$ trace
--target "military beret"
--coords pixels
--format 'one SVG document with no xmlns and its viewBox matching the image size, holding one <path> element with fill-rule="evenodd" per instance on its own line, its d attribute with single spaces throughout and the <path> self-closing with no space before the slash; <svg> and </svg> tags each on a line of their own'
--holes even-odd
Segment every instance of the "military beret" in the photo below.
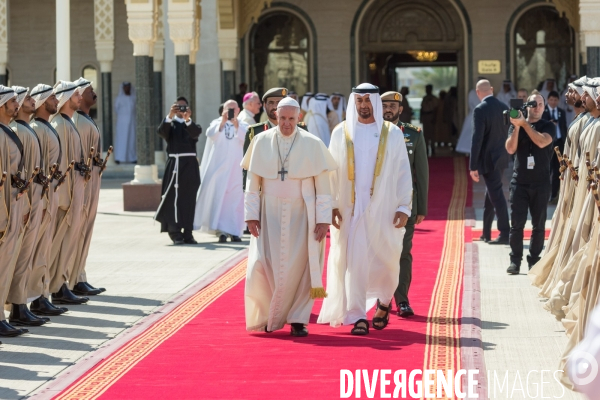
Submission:
<svg viewBox="0 0 600 400">
<path fill-rule="evenodd" d="M 268 98 L 273 97 L 280 97 L 282 98 L 287 97 L 289 91 L 285 88 L 278 87 L 280 88 L 272 88 L 265 92 L 262 98 L 263 102 L 264 101 Z"/>
<path fill-rule="evenodd" d="M 393 91 L 388 91 L 381 95 L 381 101 L 383 102 L 390 101 L 394 101 L 400 103 L 402 100 L 402 96 L 400 93 Z"/>
</svg>

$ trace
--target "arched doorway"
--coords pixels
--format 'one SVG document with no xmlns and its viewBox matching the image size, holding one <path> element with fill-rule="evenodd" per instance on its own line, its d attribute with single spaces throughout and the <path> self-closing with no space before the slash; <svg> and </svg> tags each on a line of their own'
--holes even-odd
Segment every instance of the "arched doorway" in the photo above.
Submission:
<svg viewBox="0 0 600 400">
<path fill-rule="evenodd" d="M 399 0 L 392 2 L 385 0 L 371 0 L 359 14 L 355 28 L 356 42 L 356 75 L 359 81 L 367 81 L 379 86 L 383 90 L 399 90 L 401 86 L 408 86 L 411 92 L 408 97 L 412 107 L 420 106 L 420 98 L 423 96 L 426 84 L 433 84 L 435 95 L 441 90 L 447 91 L 455 85 L 458 96 L 458 104 L 464 104 L 465 80 L 466 70 L 468 64 L 465 59 L 468 20 L 464 21 L 452 0 L 422 0 L 417 3 L 409 0 Z M 459 106 L 459 118 L 461 122 L 465 111 Z M 416 70 L 418 77 L 413 76 Z M 418 113 L 414 116 L 418 120 Z"/>
<path fill-rule="evenodd" d="M 304 93 L 310 90 L 312 53 L 311 35 L 307 26 L 302 19 L 293 13 L 282 10 L 275 10 L 264 14 L 250 32 L 250 83 L 252 90 L 262 93 L 272 87 L 284 87 L 299 93 Z"/>
<path fill-rule="evenodd" d="M 561 17 L 555 7 L 539 6 L 528 10 L 521 15 L 515 24 L 512 38 L 513 52 L 513 71 L 517 87 L 529 90 L 535 89 L 543 80 L 551 78 L 555 79 L 559 88 L 564 88 L 570 75 L 575 73 L 575 33 L 565 17 Z"/>
</svg>

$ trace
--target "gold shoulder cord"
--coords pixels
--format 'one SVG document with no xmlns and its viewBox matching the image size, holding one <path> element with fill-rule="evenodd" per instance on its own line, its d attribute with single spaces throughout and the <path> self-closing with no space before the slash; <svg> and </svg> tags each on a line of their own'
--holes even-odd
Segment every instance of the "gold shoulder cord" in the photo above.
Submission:
<svg viewBox="0 0 600 400">
<path fill-rule="evenodd" d="M 376 179 L 380 174 L 385 156 L 385 152 L 389 130 L 389 122 L 385 121 L 382 127 L 378 148 L 375 169 L 370 191 L 370 195 L 372 198 Z M 355 169 L 354 146 L 347 128 L 347 124 L 344 120 L 344 130 L 346 142 L 348 173 L 348 178 L 352 183 L 352 203 L 355 204 Z M 354 216 L 354 208 L 352 214 Z"/>
<path fill-rule="evenodd" d="M 254 136 L 254 129 L 255 128 L 251 127 L 250 128 L 249 140 L 252 141 L 252 140 Z"/>
</svg>

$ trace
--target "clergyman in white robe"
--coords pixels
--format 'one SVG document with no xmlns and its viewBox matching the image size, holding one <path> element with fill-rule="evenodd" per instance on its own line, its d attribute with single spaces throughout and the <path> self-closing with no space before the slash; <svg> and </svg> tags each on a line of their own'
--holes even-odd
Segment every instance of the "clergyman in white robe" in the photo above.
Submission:
<svg viewBox="0 0 600 400">
<path fill-rule="evenodd" d="M 206 232 L 231 235 L 233 240 L 242 236 L 245 225 L 244 220 L 244 194 L 242 186 L 243 176 L 240 164 L 243 157 L 243 145 L 248 124 L 238 118 L 238 128 L 230 121 L 226 122 L 220 131 L 223 116 L 212 121 L 206 133 L 207 140 L 200 168 L 201 183 L 198 194 L 194 219 L 194 230 L 200 230 Z M 224 107 L 226 114 L 228 105 L 234 108 L 235 101 L 229 100 Z M 236 102 L 235 106 L 236 114 L 239 110 Z"/>
<path fill-rule="evenodd" d="M 131 163 L 137 160 L 136 145 L 136 94 L 133 85 L 127 82 L 123 82 L 118 95 L 114 103 L 114 107 L 116 120 L 115 133 L 114 158 L 117 162 Z M 125 94 L 124 86 L 130 85 L 130 91 L 129 95 Z"/>
<path fill-rule="evenodd" d="M 310 111 L 311 118 L 308 119 L 307 125 L 308 131 L 321 139 L 324 143 L 327 148 L 330 142 L 331 132 L 329 128 L 329 122 L 327 114 L 328 106 L 328 99 L 327 95 L 318 92 L 311 100 L 308 106 Z"/>
<path fill-rule="evenodd" d="M 250 243 L 245 291 L 246 330 L 251 331 L 273 331 L 283 328 L 285 324 L 308 324 L 314 300 L 326 296 L 322 283 L 323 257 L 325 240 L 318 242 L 315 235 L 318 224 L 331 224 L 331 198 L 329 172 L 336 168 L 336 164 L 322 141 L 299 127 L 289 136 L 282 135 L 280 126 L 272 128 L 253 138 L 241 165 L 248 171 L 245 198 L 245 218 L 251 230 L 252 221 L 259 221 L 260 229 L 258 237 L 252 236 Z M 296 118 L 299 112 L 298 102 L 286 97 L 278 106 L 278 111 L 287 104 L 297 109 Z"/>
<path fill-rule="evenodd" d="M 378 300 L 386 307 L 390 304 L 399 281 L 399 264 L 405 228 L 396 228 L 394 224 L 396 212 L 401 212 L 407 217 L 411 215 L 412 192 L 412 177 L 403 133 L 397 126 L 383 121 L 382 104 L 376 87 L 370 84 L 361 84 L 350 94 L 346 122 L 334 128 L 329 149 L 339 168 L 331 174 L 333 208 L 338 210 L 342 217 L 339 230 L 331 226 L 331 242 L 327 271 L 327 297 L 324 301 L 317 323 L 328 323 L 332 326 L 351 325 L 366 317 L 366 313 Z M 371 124 L 358 123 L 358 112 L 355 100 L 357 96 L 365 96 L 367 92 L 370 96 L 375 122 Z M 352 157 L 348 152 L 349 140 L 353 143 L 354 163 L 350 162 Z M 385 143 L 381 146 L 383 159 L 377 163 L 380 139 Z M 350 178 L 353 174 L 354 182 Z"/>
</svg>

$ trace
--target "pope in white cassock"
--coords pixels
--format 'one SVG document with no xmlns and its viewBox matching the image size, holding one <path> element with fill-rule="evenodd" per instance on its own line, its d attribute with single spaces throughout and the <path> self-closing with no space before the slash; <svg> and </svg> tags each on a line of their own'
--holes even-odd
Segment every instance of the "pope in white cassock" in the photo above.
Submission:
<svg viewBox="0 0 600 400">
<path fill-rule="evenodd" d="M 331 243 L 327 271 L 327 288 L 328 296 L 324 301 L 317 323 L 328 323 L 332 326 L 354 325 L 351 334 L 364 335 L 369 333 L 367 311 L 377 303 L 377 310 L 372 322 L 375 329 L 383 329 L 388 325 L 391 302 L 399 280 L 399 265 L 406 222 L 411 213 L 412 191 L 412 177 L 403 133 L 397 126 L 383 120 L 382 105 L 378 87 L 365 83 L 354 88 L 349 99 L 346 120 L 333 130 L 329 149 L 338 166 L 337 170 L 331 174 L 331 184 L 333 207 L 333 226 L 331 230 Z"/>
<path fill-rule="evenodd" d="M 243 155 L 243 146 L 248 125 L 238 118 L 240 110 L 235 100 L 228 100 L 224 105 L 222 116 L 212 121 L 206 133 L 207 139 L 200 168 L 201 183 L 198 194 L 194 219 L 194 229 L 218 234 L 220 243 L 226 242 L 228 234 L 233 242 L 241 242 L 241 238 L 244 228 L 244 195 L 242 185 L 243 177 L 240 165 Z M 230 108 L 234 109 L 234 116 L 233 120 L 228 120 L 228 112 Z"/>
<path fill-rule="evenodd" d="M 291 325 L 291 335 L 298 337 L 307 336 L 307 329 L 314 299 L 326 297 L 322 281 L 324 242 L 332 216 L 330 182 L 329 173 L 338 167 L 321 140 L 315 136 L 297 127 L 300 107 L 294 99 L 287 97 L 280 101 L 277 108 L 278 125 L 254 137 L 242 161 L 243 168 L 247 170 L 245 201 L 245 219 L 252 236 L 250 243 L 245 291 L 246 330 L 269 332 L 282 329 L 286 323 Z"/>
</svg>

